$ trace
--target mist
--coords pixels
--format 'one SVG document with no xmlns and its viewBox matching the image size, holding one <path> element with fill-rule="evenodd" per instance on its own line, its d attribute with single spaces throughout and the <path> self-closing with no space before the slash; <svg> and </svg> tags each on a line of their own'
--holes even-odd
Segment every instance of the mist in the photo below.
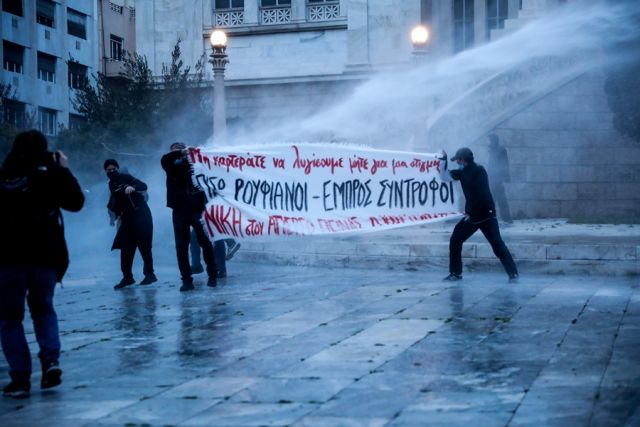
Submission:
<svg viewBox="0 0 640 427">
<path fill-rule="evenodd" d="M 637 53 L 612 48 L 635 36 L 639 30 L 635 25 L 638 9 L 636 2 L 614 5 L 572 2 L 542 18 L 531 22 L 515 32 L 497 40 L 446 58 L 426 57 L 424 61 L 373 76 L 330 106 L 307 117 L 300 117 L 296 106 L 278 105 L 282 121 L 274 126 L 274 121 L 261 121 L 252 126 L 229 126 L 229 146 L 239 146 L 291 142 L 335 142 L 365 145 L 381 149 L 436 152 L 442 149 L 450 151 L 465 145 L 473 147 L 499 120 L 505 99 L 522 98 L 524 102 L 575 76 L 596 68 L 622 66 Z M 87 198 L 86 207 L 78 214 L 65 214 L 71 262 L 69 277 L 112 268 L 114 281 L 119 279 L 119 251 L 110 251 L 116 228 L 110 227 L 106 207 L 108 197 L 107 180 L 100 166 L 93 176 L 78 176 Z M 176 265 L 170 209 L 165 206 L 165 176 L 160 164 L 161 150 L 138 157 L 113 155 L 128 172 L 149 185 L 149 202 L 154 222 L 154 262 Z M 207 110 L 210 105 L 196 105 L 191 111 L 175 118 L 170 135 L 180 135 L 187 144 L 215 147 L 211 138 L 205 143 L 189 126 L 189 117 Z M 136 278 L 141 278 L 141 259 L 137 255 L 134 270 Z M 171 141 L 160 141 L 167 148 Z M 75 167 L 71 155 L 71 171 Z"/>
</svg>

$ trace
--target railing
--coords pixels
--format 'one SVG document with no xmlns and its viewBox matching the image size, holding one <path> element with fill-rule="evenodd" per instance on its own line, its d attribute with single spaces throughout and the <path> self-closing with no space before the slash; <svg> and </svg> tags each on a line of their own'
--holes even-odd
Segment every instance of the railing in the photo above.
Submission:
<svg viewBox="0 0 640 427">
<path fill-rule="evenodd" d="M 223 10 L 214 10 L 214 21 L 216 27 L 229 27 L 240 26 L 244 24 L 244 9 L 227 9 Z"/>
<path fill-rule="evenodd" d="M 260 9 L 260 20 L 261 24 L 265 25 L 282 24 L 291 22 L 291 6 L 285 7 L 265 7 Z"/>
<path fill-rule="evenodd" d="M 326 3 L 319 5 L 307 5 L 307 20 L 312 22 L 325 21 L 335 20 L 340 18 L 340 12 L 339 1 L 334 3 Z"/>
</svg>

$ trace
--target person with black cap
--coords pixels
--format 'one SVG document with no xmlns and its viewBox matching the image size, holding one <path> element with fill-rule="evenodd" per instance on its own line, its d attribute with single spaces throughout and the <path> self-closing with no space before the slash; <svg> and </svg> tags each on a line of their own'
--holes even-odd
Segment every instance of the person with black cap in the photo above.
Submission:
<svg viewBox="0 0 640 427">
<path fill-rule="evenodd" d="M 443 279 L 449 281 L 462 280 L 462 260 L 461 255 L 463 243 L 479 229 L 490 243 L 495 255 L 499 258 L 509 277 L 509 282 L 518 281 L 518 272 L 515 263 L 508 249 L 500 236 L 499 226 L 496 218 L 495 205 L 490 191 L 487 173 L 483 167 L 475 163 L 472 151 L 466 147 L 458 150 L 451 160 L 457 163 L 458 168 L 450 171 L 446 152 L 443 151 L 442 161 L 444 165 L 440 170 L 442 179 L 446 181 L 459 180 L 466 200 L 465 207 L 465 216 L 455 227 L 450 239 L 449 252 L 450 250 L 449 275 Z"/>
<path fill-rule="evenodd" d="M 68 267 L 69 259 L 64 233 L 63 219 L 60 209 L 77 212 L 83 207 L 85 199 L 79 184 L 70 171 L 67 157 L 60 150 L 54 153 L 47 151 L 48 142 L 45 136 L 36 129 L 18 134 L 0 170 L 0 334 L 3 351 L 8 363 L 11 382 L 2 389 L 4 397 L 25 398 L 30 395 L 32 366 L 30 352 L 23 326 L 25 298 L 29 307 L 39 351 L 38 356 L 42 367 L 41 388 L 46 389 L 60 385 L 62 373 L 59 364 L 61 346 L 59 336 L 57 316 L 53 304 L 55 284 L 61 281 Z"/>
<path fill-rule="evenodd" d="M 143 260 L 143 270 L 144 278 L 139 285 L 150 285 L 158 280 L 154 272 L 152 251 L 153 223 L 151 212 L 147 204 L 145 196 L 148 187 L 145 183 L 126 173 L 120 173 L 118 162 L 114 159 L 106 159 L 103 167 L 109 179 L 109 187 L 111 195 L 108 208 L 119 219 L 120 224 L 112 245 L 112 250 L 121 249 L 121 269 L 123 277 L 119 283 L 113 287 L 117 290 L 134 284 L 135 280 L 132 273 L 133 263 L 136 249 L 138 249 Z"/>
<path fill-rule="evenodd" d="M 187 158 L 188 149 L 184 143 L 176 142 L 170 145 L 170 152 L 161 157 L 161 164 L 167 175 L 166 183 L 167 187 L 167 206 L 173 210 L 172 216 L 178 265 L 181 275 L 182 284 L 180 291 L 190 291 L 194 289 L 189 257 L 190 229 L 194 230 L 198 242 L 202 249 L 208 277 L 207 286 L 214 288 L 217 284 L 217 271 L 213 246 L 206 234 L 202 220 L 202 215 L 205 209 L 207 200 L 204 190 L 196 186 L 193 181 L 193 170 Z"/>
</svg>

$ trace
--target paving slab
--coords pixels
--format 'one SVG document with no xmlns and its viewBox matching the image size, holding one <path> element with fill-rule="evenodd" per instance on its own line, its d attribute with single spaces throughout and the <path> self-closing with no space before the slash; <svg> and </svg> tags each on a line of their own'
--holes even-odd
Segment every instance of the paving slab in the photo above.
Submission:
<svg viewBox="0 0 640 427">
<path fill-rule="evenodd" d="M 636 277 L 523 274 L 519 283 L 509 284 L 501 272 L 470 271 L 460 283 L 441 282 L 442 272 L 425 270 L 325 268 L 230 262 L 230 276 L 213 289 L 207 287 L 203 275 L 196 276 L 196 291 L 180 294 L 175 260 L 158 255 L 157 283 L 144 287 L 136 285 L 118 292 L 111 288 L 118 281 L 117 260 L 109 259 L 88 270 L 82 263 L 73 264 L 63 288 L 57 288 L 56 300 L 62 343 L 63 385 L 45 393 L 38 389 L 40 373 L 34 372 L 32 396 L 25 400 L 0 399 L 0 426 L 263 426 L 465 426 L 472 424 L 487 426 L 613 426 L 638 425 L 640 400 L 640 286 Z M 35 365 L 37 346 L 29 318 L 24 322 Z M 0 377 L 7 378 L 8 368 L 4 359 L 0 361 Z"/>
</svg>

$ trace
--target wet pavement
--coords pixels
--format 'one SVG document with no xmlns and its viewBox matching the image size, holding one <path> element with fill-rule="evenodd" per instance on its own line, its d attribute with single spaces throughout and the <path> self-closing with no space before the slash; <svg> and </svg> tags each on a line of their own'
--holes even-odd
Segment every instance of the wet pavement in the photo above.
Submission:
<svg viewBox="0 0 640 427">
<path fill-rule="evenodd" d="M 32 377 L 32 396 L 26 400 L 0 399 L 0 426 L 150 426 L 467 426 L 640 426 L 640 295 L 638 278 L 524 275 L 518 284 L 508 284 L 503 273 L 470 272 L 460 283 L 441 282 L 444 272 L 364 269 L 326 269 L 234 263 L 229 266 L 231 276 L 214 289 L 206 288 L 204 275 L 196 276 L 196 291 L 182 295 L 178 290 L 177 270 L 169 261 L 156 271 L 161 281 L 146 287 L 136 285 L 118 292 L 110 289 L 119 277 L 94 271 L 73 271 L 56 297 L 63 347 L 63 385 L 46 393 L 38 390 L 39 372 Z M 28 337 L 34 354 L 38 351 L 28 318 Z M 6 361 L 0 360 L 0 377 L 7 378 Z M 113 264 L 100 267 L 109 272 Z"/>
</svg>

